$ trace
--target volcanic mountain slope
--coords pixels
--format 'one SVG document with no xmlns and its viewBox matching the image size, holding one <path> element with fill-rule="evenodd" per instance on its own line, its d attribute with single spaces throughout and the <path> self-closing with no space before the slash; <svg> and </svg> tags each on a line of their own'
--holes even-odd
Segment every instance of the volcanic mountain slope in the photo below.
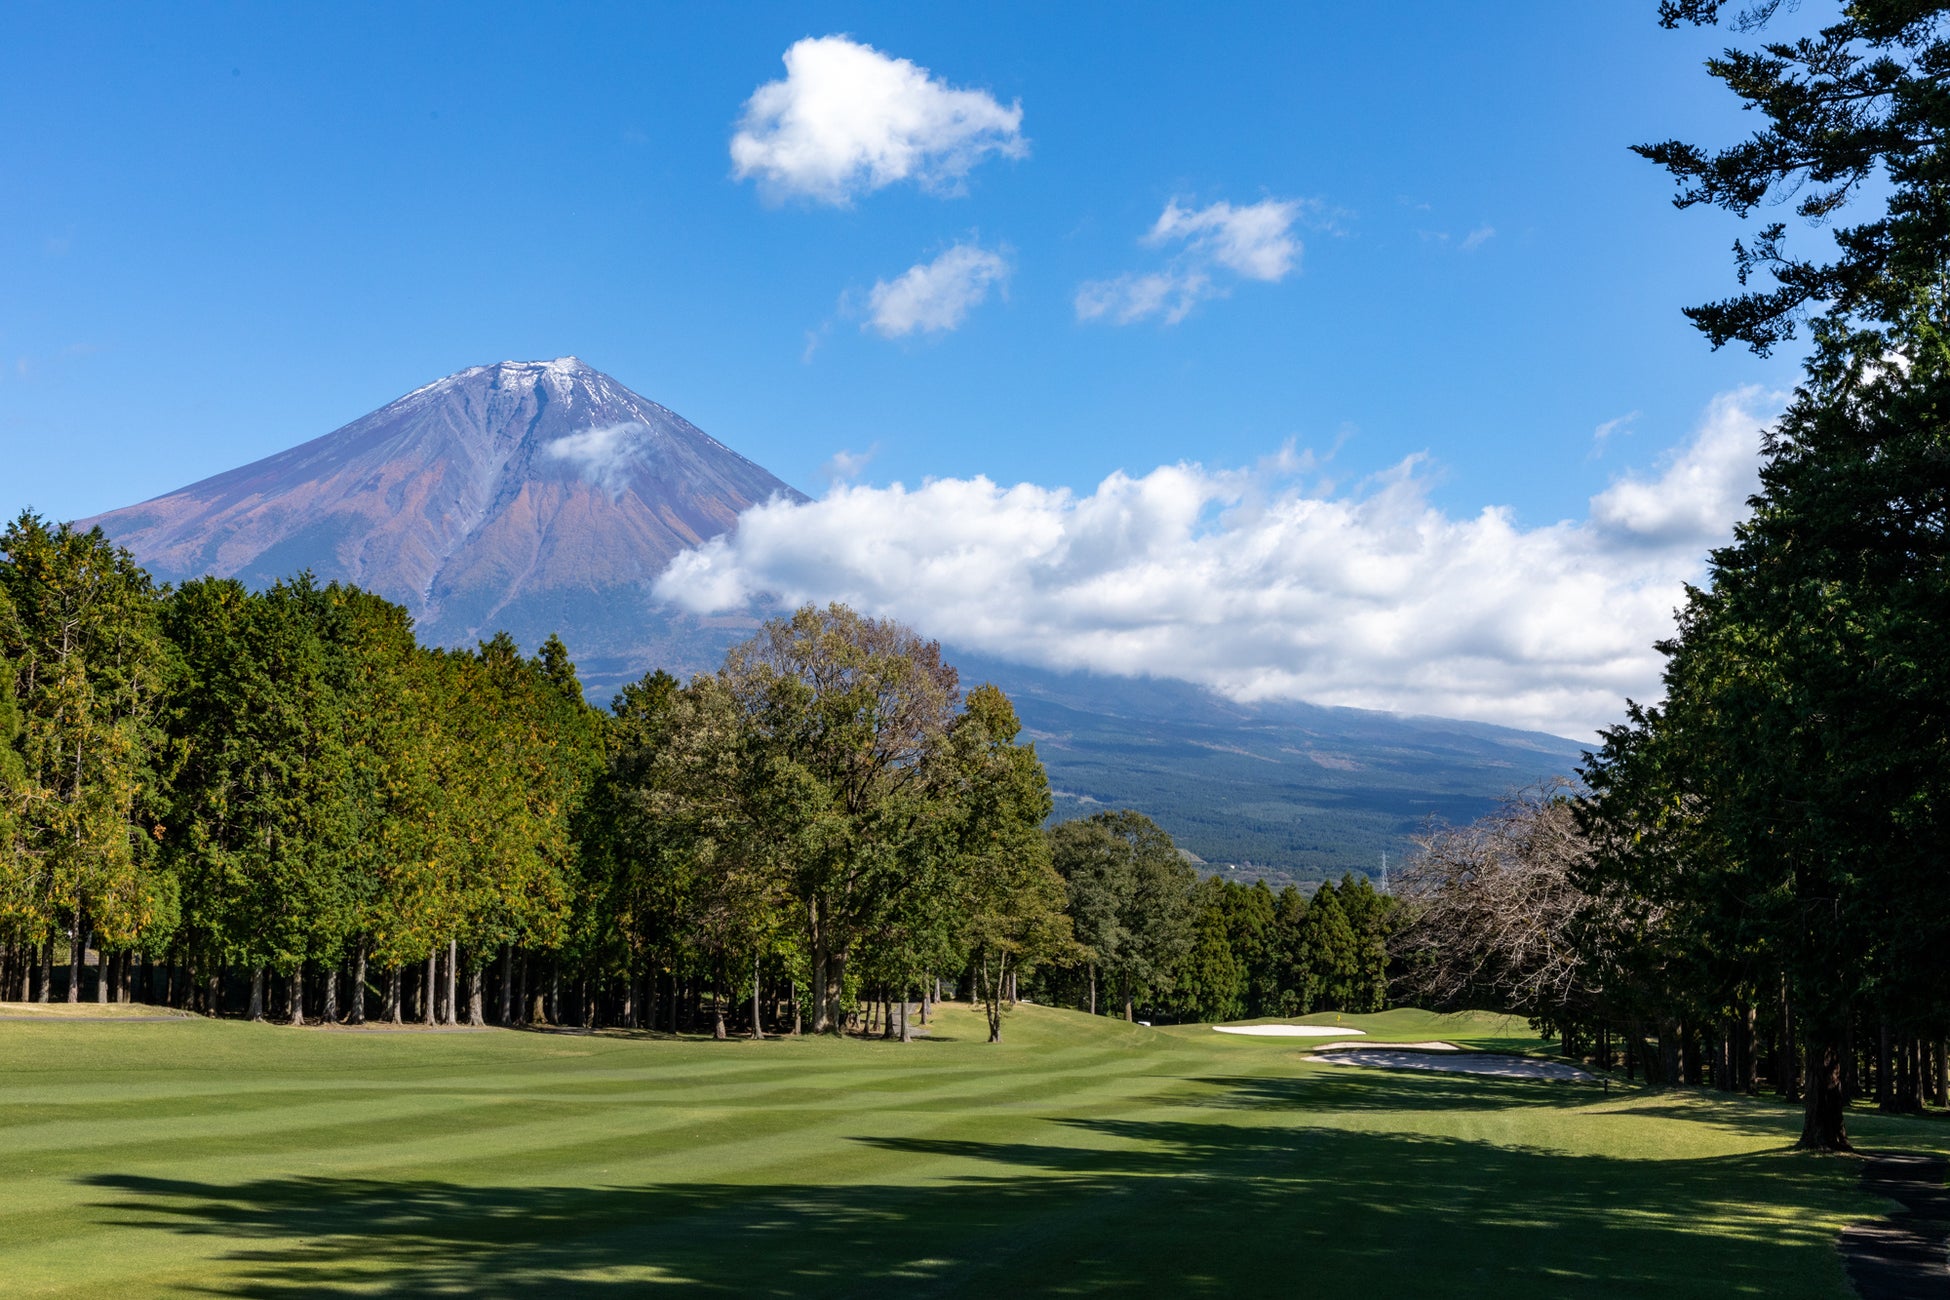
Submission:
<svg viewBox="0 0 1950 1300">
<path fill-rule="evenodd" d="M 81 524 L 99 525 L 161 580 L 178 581 L 212 572 L 261 586 L 308 568 L 322 579 L 348 580 L 403 604 L 414 614 L 423 641 L 463 645 L 505 628 L 528 648 L 558 630 L 592 660 L 642 660 L 695 642 L 703 629 L 651 604 L 645 586 L 679 551 L 732 528 L 739 511 L 775 496 L 803 499 L 802 494 L 669 411 L 571 356 L 551 361 L 477 366 L 425 386 L 341 429 L 281 453 Z"/>
</svg>

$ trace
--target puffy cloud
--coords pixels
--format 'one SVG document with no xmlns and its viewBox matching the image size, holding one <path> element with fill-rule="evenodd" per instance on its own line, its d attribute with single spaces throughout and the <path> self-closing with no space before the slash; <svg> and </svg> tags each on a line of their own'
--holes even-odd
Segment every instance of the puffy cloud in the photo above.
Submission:
<svg viewBox="0 0 1950 1300">
<path fill-rule="evenodd" d="M 1461 241 L 1459 247 L 1465 253 L 1475 251 L 1495 236 L 1496 232 L 1494 226 L 1484 225 L 1471 230 Z"/>
<path fill-rule="evenodd" d="M 760 86 L 751 96 L 729 147 L 737 179 L 756 178 L 768 192 L 843 205 L 859 194 L 911 179 L 934 193 L 955 193 L 969 170 L 991 153 L 1015 158 L 1027 153 L 1020 102 L 1005 106 L 986 92 L 953 88 L 915 64 L 838 35 L 799 40 L 785 52 L 786 78 Z"/>
<path fill-rule="evenodd" d="M 580 431 L 555 439 L 542 448 L 543 459 L 563 461 L 590 482 L 613 494 L 621 492 L 628 484 L 630 477 L 643 455 L 642 439 L 651 432 L 647 426 L 635 421 Z"/>
<path fill-rule="evenodd" d="M 1758 457 L 1761 395 L 1750 390 L 1717 400 L 1695 437 L 1652 479 L 1626 478 L 1593 499 L 1588 518 L 1525 529 L 1499 506 L 1459 518 L 1430 503 L 1425 467 L 1414 457 L 1348 493 L 1325 492 L 1303 481 L 1309 461 L 1284 455 L 1252 471 L 1215 471 L 1184 462 L 1137 476 L 1114 473 L 1089 494 L 1025 483 L 1006 488 L 985 478 L 931 480 L 915 489 L 837 484 L 818 502 L 764 504 L 742 515 L 737 530 L 678 557 L 658 581 L 658 595 L 698 610 L 833 600 L 903 620 L 953 645 L 1039 666 L 1188 679 L 1242 699 L 1280 698 L 1488 720 L 1581 736 L 1618 716 L 1623 697 L 1656 694 L 1660 661 L 1651 643 L 1667 634 L 1685 582 L 1699 577 L 1705 548 L 1727 535 Z M 1661 496 L 1691 504 L 1659 512 L 1644 504 Z"/>
<path fill-rule="evenodd" d="M 1610 540 L 1637 545 L 1699 547 L 1723 536 L 1727 522 L 1744 515 L 1747 500 L 1759 489 L 1753 408 L 1767 399 L 1758 387 L 1749 387 L 1714 398 L 1693 441 L 1665 456 L 1656 478 L 1627 474 L 1591 500 L 1591 525 Z"/>
<path fill-rule="evenodd" d="M 913 266 L 892 281 L 877 281 L 868 295 L 868 318 L 862 328 L 871 328 L 888 339 L 920 332 L 932 333 L 957 329 L 970 311 L 985 300 L 991 288 L 1005 282 L 1011 268 L 1004 254 L 961 242 L 930 261 Z"/>
<path fill-rule="evenodd" d="M 1181 321 L 1200 301 L 1230 292 L 1217 273 L 1264 282 L 1280 282 L 1297 267 L 1303 244 L 1292 231 L 1306 204 L 1298 200 L 1268 199 L 1239 208 L 1223 201 L 1196 210 L 1182 206 L 1173 198 L 1142 241 L 1153 248 L 1176 244 L 1180 249 L 1166 269 L 1086 282 L 1079 287 L 1073 302 L 1079 321 L 1106 320 L 1123 325 L 1160 315 L 1168 325 Z"/>
</svg>

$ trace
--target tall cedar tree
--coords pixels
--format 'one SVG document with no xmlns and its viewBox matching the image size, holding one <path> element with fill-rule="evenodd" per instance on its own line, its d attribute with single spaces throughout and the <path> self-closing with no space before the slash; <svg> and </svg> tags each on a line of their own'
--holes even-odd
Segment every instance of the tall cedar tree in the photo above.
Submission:
<svg viewBox="0 0 1950 1300">
<path fill-rule="evenodd" d="M 1640 710 L 1593 761 L 1601 798 L 1661 787 L 1626 770 L 1628 760 L 1654 763 L 1684 807 L 1704 854 L 1687 865 L 1726 876 L 1732 897 L 1744 900 L 1739 949 L 1779 964 L 1808 1031 L 1806 1146 L 1846 1147 L 1842 1060 L 1850 1015 L 1870 997 L 1901 1009 L 1915 983 L 1878 955 L 1891 946 L 1926 954 L 1942 947 L 1913 845 L 1935 816 L 1934 771 L 1941 767 L 1941 656 L 1918 651 L 1941 637 L 1942 440 L 1935 406 L 1942 391 L 1946 254 L 1950 247 L 1948 6 L 1904 0 L 1858 0 L 1815 36 L 1727 52 L 1708 67 L 1767 122 L 1746 142 L 1711 153 L 1675 140 L 1639 149 L 1679 180 L 1678 205 L 1709 204 L 1746 218 L 1769 201 L 1797 197 L 1797 215 L 1814 224 L 1849 214 L 1855 200 L 1882 200 L 1864 221 L 1834 231 L 1832 257 L 1791 255 L 1784 222 L 1771 222 L 1734 250 L 1742 287 L 1763 270 L 1775 283 L 1688 312 L 1716 346 L 1737 339 L 1763 354 L 1812 320 L 1815 346 L 1806 381 L 1773 440 L 1755 518 L 1715 560 L 1712 589 L 1692 595 L 1669 655 L 1665 710 Z M 1716 22 L 1725 6 L 1715 0 L 1667 0 L 1660 12 L 1665 24 Z M 1754 31 L 1780 8 L 1774 1 L 1739 12 L 1737 27 Z M 1923 914 L 1879 914 L 1880 908 L 1914 897 Z"/>
<path fill-rule="evenodd" d="M 167 877 L 155 869 L 152 763 L 165 655 L 156 627 L 156 598 L 147 574 L 98 530 L 82 533 L 67 525 L 50 526 L 28 511 L 0 535 L 0 588 L 11 604 L 14 617 L 0 622 L 0 657 L 9 663 L 20 722 L 18 749 L 25 797 L 7 891 L 15 938 L 43 950 L 43 997 L 56 939 L 65 936 L 69 1001 L 79 1000 L 83 953 L 92 944 L 103 952 L 128 949 L 173 919 L 175 896 Z"/>
<path fill-rule="evenodd" d="M 1918 288 L 1940 283 L 1950 229 L 1950 44 L 1944 4 L 1904 0 L 1854 0 L 1815 35 L 1724 52 L 1706 67 L 1766 123 L 1739 144 L 1711 151 L 1676 139 L 1637 147 L 1637 152 L 1668 170 L 1678 182 L 1677 207 L 1714 206 L 1744 219 L 1793 199 L 1795 214 L 1814 228 L 1853 214 L 1852 204 L 1866 196 L 1882 203 L 1867 219 L 1833 230 L 1832 249 L 1814 256 L 1790 252 L 1787 223 L 1773 219 L 1733 246 L 1741 294 L 1688 309 L 1687 316 L 1718 346 L 1736 340 L 1762 354 L 1795 337 L 1798 322 L 1812 321 L 1822 350 L 1879 352 L 1900 331 Z M 1664 26 L 1715 23 L 1727 8 L 1725 0 L 1663 0 L 1659 13 Z M 1734 11 L 1733 26 L 1741 32 L 1759 31 L 1782 6 L 1782 0 L 1762 0 Z M 1764 272 L 1773 287 L 1746 286 Z"/>
<path fill-rule="evenodd" d="M 1048 831 L 1054 864 L 1065 881 L 1078 939 L 1086 949 L 1085 959 L 1108 976 L 1121 1002 L 1124 1018 L 1133 1021 L 1138 1000 L 1167 995 L 1196 937 L 1198 877 L 1166 832 L 1140 813 L 1122 809 L 1060 824 Z"/>
</svg>

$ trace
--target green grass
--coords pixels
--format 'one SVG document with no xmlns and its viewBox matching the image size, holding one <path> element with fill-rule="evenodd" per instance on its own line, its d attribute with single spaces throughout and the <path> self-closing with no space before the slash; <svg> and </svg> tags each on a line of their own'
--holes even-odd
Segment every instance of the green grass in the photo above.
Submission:
<svg viewBox="0 0 1950 1300">
<path fill-rule="evenodd" d="M 760 1043 L 529 1033 L 338 1032 L 214 1022 L 112 1023 L 58 1019 L 0 1022 L 0 1293 L 69 1296 L 386 1294 L 623 1295 L 650 1289 L 734 1295 L 1091 1293 L 1445 1295 L 1847 1295 L 1833 1240 L 1843 1224 L 1888 1208 L 1856 1190 L 1854 1162 L 1792 1153 L 1796 1116 L 1765 1101 L 1314 1065 L 1300 1040 L 1239 1038 L 1194 1025 L 1156 1031 L 1025 1006 L 991 1047 L 968 1009 L 947 1009 L 936 1041 L 901 1044 L 791 1040 Z M 1345 1022 L 1398 1041 L 1431 1037 L 1507 1050 L 1546 1051 L 1518 1022 L 1400 1011 Z M 1858 1119 L 1869 1143 L 1938 1149 L 1935 1123 Z"/>
</svg>

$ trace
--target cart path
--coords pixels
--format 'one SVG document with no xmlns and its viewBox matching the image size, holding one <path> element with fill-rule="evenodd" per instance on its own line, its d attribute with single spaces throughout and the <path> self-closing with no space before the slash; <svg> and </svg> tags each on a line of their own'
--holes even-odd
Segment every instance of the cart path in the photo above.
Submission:
<svg viewBox="0 0 1950 1300">
<path fill-rule="evenodd" d="M 1947 1163 L 1945 1158 L 1900 1152 L 1869 1152 L 1859 1176 L 1865 1190 L 1897 1201 L 1904 1207 L 1879 1220 L 1855 1224 L 1843 1231 L 1838 1244 L 1850 1282 L 1863 1300 L 1908 1300 L 1925 1297 L 1950 1297 L 1950 1262 L 1945 1249 L 1950 1243 L 1950 1190 L 1944 1186 Z"/>
</svg>

